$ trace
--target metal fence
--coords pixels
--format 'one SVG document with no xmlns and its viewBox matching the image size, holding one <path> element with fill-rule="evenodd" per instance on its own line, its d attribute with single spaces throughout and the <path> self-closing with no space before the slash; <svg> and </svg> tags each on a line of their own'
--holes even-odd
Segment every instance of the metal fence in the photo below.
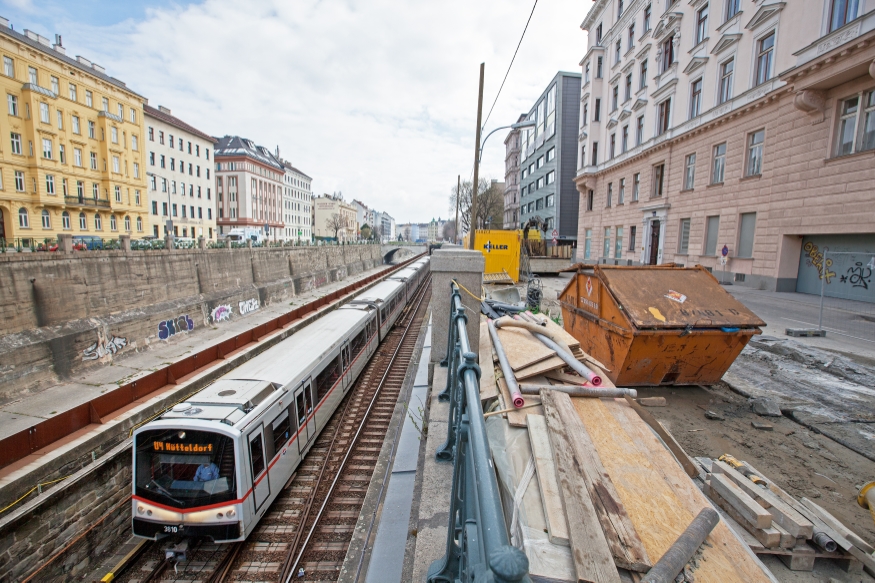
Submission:
<svg viewBox="0 0 875 583">
<path fill-rule="evenodd" d="M 818 329 L 831 334 L 836 334 L 875 343 L 875 276 L 875 253 L 824 251 L 820 271 L 821 290 Z"/>
<path fill-rule="evenodd" d="M 468 339 L 466 327 L 467 318 L 458 287 L 452 283 L 447 359 L 447 386 L 439 398 L 450 402 L 447 442 L 435 453 L 438 461 L 452 461 L 454 465 L 445 556 L 430 565 L 427 579 L 429 583 L 467 583 L 490 581 L 497 583 L 531 581 L 528 575 L 528 559 L 522 551 L 510 546 L 496 478 L 489 450 L 479 391 L 480 370 Z"/>
<path fill-rule="evenodd" d="M 58 237 L 22 237 L 8 238 L 0 237 L 0 253 L 55 252 L 59 250 Z M 73 251 L 118 250 L 122 248 L 120 237 L 104 238 L 96 236 L 73 236 Z M 317 241 L 315 242 L 291 240 L 287 241 L 274 241 L 252 242 L 251 248 L 289 248 L 323 246 L 342 246 L 375 244 L 371 241 L 339 242 Z M 131 239 L 131 251 L 163 250 L 167 248 L 164 238 Z M 227 249 L 229 244 L 232 249 L 251 247 L 248 241 L 211 240 L 206 242 L 206 249 Z M 199 249 L 199 244 L 196 240 L 176 239 L 173 247 L 178 250 Z"/>
</svg>

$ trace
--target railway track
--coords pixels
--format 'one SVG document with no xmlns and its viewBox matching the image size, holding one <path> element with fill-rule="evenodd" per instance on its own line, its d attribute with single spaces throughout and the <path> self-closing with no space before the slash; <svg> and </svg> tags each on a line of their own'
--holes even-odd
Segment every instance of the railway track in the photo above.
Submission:
<svg viewBox="0 0 875 583">
<path fill-rule="evenodd" d="M 192 541 L 183 562 L 165 559 L 164 550 L 170 542 L 153 543 L 116 581 L 131 583 L 223 583 L 232 581 L 298 583 L 337 581 L 380 452 L 415 349 L 416 341 L 431 291 L 429 278 L 423 284 L 391 332 L 380 346 L 297 470 L 247 541 L 228 545 L 218 545 L 201 541 Z"/>
</svg>

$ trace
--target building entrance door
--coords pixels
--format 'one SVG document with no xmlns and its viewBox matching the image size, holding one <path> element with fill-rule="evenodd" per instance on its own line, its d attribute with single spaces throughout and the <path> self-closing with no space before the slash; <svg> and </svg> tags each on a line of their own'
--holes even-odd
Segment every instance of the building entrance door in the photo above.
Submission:
<svg viewBox="0 0 875 583">
<path fill-rule="evenodd" d="M 660 228 L 660 220 L 653 220 L 650 224 L 650 251 L 648 265 L 656 265 L 658 260 Z"/>
<path fill-rule="evenodd" d="M 4 239 L 4 241 L 6 237 L 5 232 L 5 219 L 4 215 L 3 210 L 4 209 L 0 208 L 0 239 Z"/>
</svg>

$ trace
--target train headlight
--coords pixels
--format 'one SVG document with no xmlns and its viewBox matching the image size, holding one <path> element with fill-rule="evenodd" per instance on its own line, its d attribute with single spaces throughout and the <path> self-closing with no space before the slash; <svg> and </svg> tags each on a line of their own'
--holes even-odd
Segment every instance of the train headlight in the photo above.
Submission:
<svg viewBox="0 0 875 583">
<path fill-rule="evenodd" d="M 222 519 L 223 517 L 223 513 L 220 512 L 216 514 L 217 519 Z"/>
<path fill-rule="evenodd" d="M 152 514 L 153 514 L 151 509 L 147 509 L 146 511 L 146 515 L 148 516 L 152 516 Z"/>
<path fill-rule="evenodd" d="M 140 514 L 144 514 L 145 510 L 143 506 L 142 507 L 141 505 L 137 507 L 137 512 Z"/>
<path fill-rule="evenodd" d="M 226 514 L 230 519 L 232 517 L 236 514 L 233 508 L 227 511 Z"/>
</svg>

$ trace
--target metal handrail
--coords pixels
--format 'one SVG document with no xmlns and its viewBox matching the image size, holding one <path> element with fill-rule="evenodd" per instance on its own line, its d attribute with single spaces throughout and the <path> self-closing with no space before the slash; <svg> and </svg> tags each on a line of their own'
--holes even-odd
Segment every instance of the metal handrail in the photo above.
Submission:
<svg viewBox="0 0 875 583">
<path fill-rule="evenodd" d="M 468 338 L 466 326 L 468 320 L 458 286 L 452 282 L 447 357 L 447 386 L 439 398 L 450 401 L 447 442 L 436 451 L 437 461 L 454 461 L 445 557 L 431 563 L 426 580 L 430 583 L 443 583 L 492 581 L 496 583 L 531 582 L 528 574 L 529 562 L 525 554 L 509 544 L 509 538 L 500 498 L 500 493 L 489 450 L 479 388 L 480 370 Z"/>
</svg>

